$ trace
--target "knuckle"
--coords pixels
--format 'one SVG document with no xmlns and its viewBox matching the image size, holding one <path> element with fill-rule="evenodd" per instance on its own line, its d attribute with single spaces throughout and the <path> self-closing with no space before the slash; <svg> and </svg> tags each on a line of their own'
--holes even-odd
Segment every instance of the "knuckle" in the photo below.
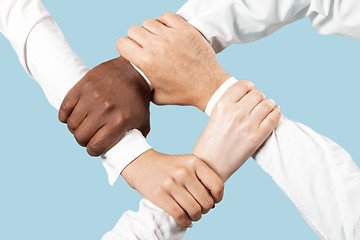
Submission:
<svg viewBox="0 0 360 240">
<path fill-rule="evenodd" d="M 200 205 L 194 203 L 191 207 L 190 214 L 191 215 L 195 217 L 196 216 L 201 215 L 201 209 Z"/>
<path fill-rule="evenodd" d="M 186 218 L 187 218 L 186 213 L 182 210 L 175 210 L 173 213 L 173 215 L 174 219 L 178 222 L 185 222 Z"/>
<path fill-rule="evenodd" d="M 137 31 L 138 27 L 137 25 L 132 25 L 128 30 L 128 36 L 131 36 L 132 35 Z"/>
<path fill-rule="evenodd" d="M 247 90 L 251 90 L 255 89 L 255 84 L 252 82 L 248 80 L 243 80 L 239 81 L 241 85 L 247 89 Z"/>
<path fill-rule="evenodd" d="M 127 126 L 130 120 L 130 119 L 129 115 L 124 112 L 125 111 L 121 111 L 117 113 L 115 118 L 114 120 L 114 124 L 117 129 L 122 129 L 126 126 Z"/>
<path fill-rule="evenodd" d="M 153 61 L 153 57 L 152 53 L 150 53 L 149 51 L 147 52 L 146 53 L 142 55 L 141 59 L 141 63 L 145 68 L 151 66 L 151 65 Z"/>
<path fill-rule="evenodd" d="M 263 107 L 267 110 L 273 109 L 275 106 L 275 102 L 273 100 L 269 99 L 265 100 L 263 103 Z"/>
<path fill-rule="evenodd" d="M 177 169 L 174 175 L 175 175 L 176 179 L 184 180 L 185 179 L 189 177 L 189 173 L 187 168 L 183 167 L 180 167 L 182 168 Z"/>
<path fill-rule="evenodd" d="M 99 156 L 104 153 L 105 149 L 104 147 L 104 143 L 100 140 L 95 140 L 90 143 L 89 143 L 87 147 L 87 152 L 88 150 L 89 155 L 94 156 Z"/>
<path fill-rule="evenodd" d="M 60 108 L 61 111 L 67 111 L 69 107 L 69 104 L 67 96 L 63 101 Z"/>
<path fill-rule="evenodd" d="M 164 192 L 162 187 L 158 185 L 159 186 L 156 186 L 153 190 L 154 197 L 155 196 L 160 197 Z"/>
<path fill-rule="evenodd" d="M 213 189 L 212 191 L 217 195 L 219 195 L 224 189 L 224 183 L 220 180 L 219 180 L 214 184 Z"/>
<path fill-rule="evenodd" d="M 108 100 L 104 100 L 103 105 L 103 110 L 107 112 L 108 112 L 114 109 L 114 105 Z"/>
<path fill-rule="evenodd" d="M 76 130 L 74 134 L 74 136 L 76 140 L 80 146 L 86 146 L 88 142 L 86 138 L 85 139 L 85 135 L 81 132 L 83 131 L 80 131 Z"/>
<path fill-rule="evenodd" d="M 183 210 L 176 207 L 172 207 L 170 210 L 172 216 L 176 219 L 180 219 L 184 216 L 185 212 Z"/>
<path fill-rule="evenodd" d="M 204 208 L 207 210 L 211 209 L 215 203 L 213 199 L 214 198 L 209 197 L 209 199 L 208 197 L 204 204 Z"/>
<path fill-rule="evenodd" d="M 265 97 L 263 93 L 259 90 L 257 89 L 255 89 L 251 91 L 251 95 L 252 94 L 256 97 L 262 99 L 266 98 Z"/>
<path fill-rule="evenodd" d="M 175 182 L 173 178 L 169 177 L 163 181 L 162 185 L 163 189 L 169 191 L 175 186 Z"/>
<path fill-rule="evenodd" d="M 241 121 L 243 118 L 245 114 L 242 108 L 236 108 L 231 114 L 231 119 L 234 121 Z"/>
<path fill-rule="evenodd" d="M 77 126 L 77 125 L 74 119 L 73 118 L 69 118 L 67 121 L 68 128 L 72 130 L 76 130 Z"/>
<path fill-rule="evenodd" d="M 173 13 L 171 12 L 165 12 L 167 13 L 163 14 L 163 16 L 166 20 L 167 19 L 173 16 Z"/>
<path fill-rule="evenodd" d="M 100 98 L 101 100 L 102 94 L 99 90 L 95 88 L 93 83 L 89 81 L 90 82 L 86 83 L 86 86 L 85 86 L 91 94 L 90 95 L 93 101 L 99 101 Z"/>
<path fill-rule="evenodd" d="M 193 155 L 189 155 L 188 157 L 188 161 L 187 159 L 189 165 L 192 166 L 194 166 L 199 163 L 199 159 Z"/>
<path fill-rule="evenodd" d="M 147 19 L 143 21 L 142 25 L 146 27 L 146 26 L 150 26 L 153 25 L 153 24 L 155 20 L 151 18 L 147 18 Z"/>
<path fill-rule="evenodd" d="M 280 115 L 272 115 L 274 116 L 269 116 L 269 123 L 273 126 L 277 124 L 278 122 L 278 118 L 279 120 L 278 116 Z"/>
<path fill-rule="evenodd" d="M 125 37 L 121 37 L 117 40 L 116 45 L 119 50 L 123 44 L 125 39 L 127 39 Z"/>
<path fill-rule="evenodd" d="M 273 130 L 276 126 L 278 122 L 278 119 L 277 118 L 273 116 L 269 116 L 266 122 L 263 123 L 265 128 L 270 131 L 271 130 Z"/>
</svg>

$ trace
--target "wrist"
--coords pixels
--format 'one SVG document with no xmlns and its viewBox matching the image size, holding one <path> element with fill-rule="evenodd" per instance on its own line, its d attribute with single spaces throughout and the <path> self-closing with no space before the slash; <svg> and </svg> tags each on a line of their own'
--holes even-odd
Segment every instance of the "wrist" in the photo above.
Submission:
<svg viewBox="0 0 360 240">
<path fill-rule="evenodd" d="M 120 56 L 120 57 L 114 59 L 109 62 L 112 62 L 119 70 L 120 71 L 128 75 L 128 79 L 138 84 L 139 87 L 145 91 L 150 93 L 151 91 L 150 87 L 146 80 L 144 78 L 134 67 L 131 63 L 124 58 Z"/>
<path fill-rule="evenodd" d="M 214 76 L 216 77 L 212 79 L 214 80 L 209 81 L 209 85 L 203 87 L 205 88 L 200 92 L 197 95 L 194 102 L 193 106 L 198 107 L 201 111 L 205 112 L 205 110 L 210 100 L 214 94 L 222 84 L 228 80 L 231 76 L 230 74 L 229 74 L 224 70 Z"/>
<path fill-rule="evenodd" d="M 141 175 L 139 171 L 143 161 L 149 161 L 150 157 L 156 153 L 156 151 L 152 149 L 150 149 L 148 150 L 139 156 L 124 168 L 121 174 L 131 188 L 136 189 L 137 187 L 138 177 Z"/>
</svg>

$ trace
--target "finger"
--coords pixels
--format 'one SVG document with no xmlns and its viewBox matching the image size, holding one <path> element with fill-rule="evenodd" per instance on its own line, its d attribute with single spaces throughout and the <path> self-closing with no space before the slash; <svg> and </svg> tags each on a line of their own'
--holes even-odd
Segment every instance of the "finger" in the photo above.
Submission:
<svg viewBox="0 0 360 240">
<path fill-rule="evenodd" d="M 159 21 L 154 19 L 148 18 L 143 22 L 142 26 L 149 31 L 154 34 L 157 34 L 169 28 L 164 25 L 164 24 Z"/>
<path fill-rule="evenodd" d="M 99 129 L 103 127 L 104 125 L 99 124 L 98 118 L 87 116 L 78 128 L 75 130 L 74 135 L 75 138 L 79 145 L 85 147 L 93 136 L 95 135 L 95 133 L 99 131 Z"/>
<path fill-rule="evenodd" d="M 67 123 L 67 120 L 68 118 L 71 114 L 73 110 L 76 106 L 79 100 L 79 97 L 77 93 L 74 93 L 77 91 L 73 91 L 71 89 L 64 99 L 59 109 L 58 117 L 61 122 L 63 123 Z"/>
<path fill-rule="evenodd" d="M 191 181 L 185 185 L 189 192 L 200 205 L 202 214 L 205 214 L 209 212 L 215 203 L 212 197 L 206 187 L 197 179 L 196 180 L 198 181 Z"/>
<path fill-rule="evenodd" d="M 117 49 L 120 55 L 129 61 L 135 64 L 136 65 L 138 65 L 142 52 L 142 48 L 138 43 L 131 39 L 127 37 L 120 37 L 117 42 Z"/>
<path fill-rule="evenodd" d="M 196 221 L 200 220 L 202 216 L 201 207 L 199 204 L 193 197 L 183 186 L 177 185 L 176 186 L 172 188 L 170 193 L 171 195 L 176 201 L 185 211 L 192 221 Z"/>
<path fill-rule="evenodd" d="M 260 124 L 266 117 L 272 111 L 273 111 L 276 105 L 274 101 L 271 99 L 266 99 L 261 102 L 252 110 L 251 115 L 252 119 L 260 125 Z"/>
<path fill-rule="evenodd" d="M 224 182 L 219 178 L 215 172 L 208 167 L 205 163 L 201 162 L 199 162 L 196 167 L 196 174 L 198 178 L 202 183 L 210 192 L 211 196 L 212 196 L 215 203 L 219 203 L 222 200 L 224 192 Z"/>
<path fill-rule="evenodd" d="M 67 120 L 67 126 L 70 132 L 73 133 L 74 133 L 77 128 L 79 127 L 86 117 L 87 116 L 86 109 L 86 105 L 81 103 L 78 103 Z"/>
<path fill-rule="evenodd" d="M 168 12 L 160 16 L 157 20 L 169 27 L 172 28 L 180 28 L 188 25 L 187 24 L 187 23 L 183 18 L 176 14 L 171 12 Z"/>
<path fill-rule="evenodd" d="M 265 99 L 265 95 L 259 90 L 255 89 L 245 95 L 237 104 L 237 106 L 241 109 L 243 113 L 247 113 L 250 114 L 251 112 L 259 103 Z"/>
<path fill-rule="evenodd" d="M 94 156 L 95 157 L 104 154 L 118 142 L 120 141 L 126 132 L 126 129 L 123 128 L 110 123 L 105 125 L 94 134 L 94 135 L 89 141 L 87 145 L 87 151 L 90 156 Z"/>
<path fill-rule="evenodd" d="M 191 225 L 191 221 L 189 217 L 186 213 L 175 200 L 173 197 L 167 194 L 163 194 L 163 196 L 159 197 L 156 203 L 154 201 L 154 204 L 161 208 L 171 216 L 172 216 L 176 223 L 182 227 L 185 228 L 189 227 Z"/>
<path fill-rule="evenodd" d="M 142 46 L 146 45 L 146 41 L 149 39 L 153 38 L 155 35 L 153 34 L 145 28 L 135 25 L 133 25 L 128 31 L 128 37 L 132 39 Z"/>
<path fill-rule="evenodd" d="M 276 106 L 274 110 L 261 122 L 259 129 L 261 131 L 268 131 L 269 133 L 269 135 L 274 128 L 275 128 L 279 121 L 281 117 L 280 108 L 279 106 Z"/>
<path fill-rule="evenodd" d="M 251 81 L 245 80 L 241 80 L 236 83 L 229 88 L 220 99 L 220 101 L 228 103 L 228 102 L 232 103 L 236 103 L 242 99 L 247 93 L 254 89 L 255 89 L 255 85 Z"/>
</svg>

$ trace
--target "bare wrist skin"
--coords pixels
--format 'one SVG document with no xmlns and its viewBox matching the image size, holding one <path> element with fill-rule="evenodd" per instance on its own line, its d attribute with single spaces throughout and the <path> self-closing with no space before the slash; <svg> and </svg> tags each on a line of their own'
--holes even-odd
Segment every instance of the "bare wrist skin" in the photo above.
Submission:
<svg viewBox="0 0 360 240">
<path fill-rule="evenodd" d="M 140 174 L 137 173 L 137 170 L 139 166 L 142 162 L 147 160 L 147 159 L 155 157 L 156 155 L 157 154 L 155 150 L 151 149 L 150 149 L 139 156 L 133 161 L 124 168 L 121 174 L 121 175 L 126 181 L 130 187 L 136 190 L 137 190 L 136 187 L 137 186 L 136 182 L 138 182 L 138 178 L 141 177 Z"/>
<path fill-rule="evenodd" d="M 194 96 L 194 101 L 190 104 L 188 104 L 196 107 L 202 111 L 205 112 L 206 107 L 209 101 L 218 88 L 227 80 L 232 76 L 229 74 L 224 70 L 222 71 L 218 71 L 221 72 L 217 74 L 217 78 L 215 80 L 211 81 L 208 82 L 208 85 L 204 86 L 207 87 L 203 89 L 203 92 L 199 92 L 195 98 Z"/>
</svg>

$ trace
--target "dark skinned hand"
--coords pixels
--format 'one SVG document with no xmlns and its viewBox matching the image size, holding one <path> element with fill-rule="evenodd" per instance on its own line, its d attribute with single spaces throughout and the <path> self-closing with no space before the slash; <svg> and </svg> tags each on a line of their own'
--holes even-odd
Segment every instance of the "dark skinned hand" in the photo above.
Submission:
<svg viewBox="0 0 360 240">
<path fill-rule="evenodd" d="M 139 129 L 145 137 L 150 130 L 149 117 L 149 104 L 151 92 L 149 87 L 142 77 L 131 65 L 128 61 L 120 57 L 98 65 L 88 72 L 69 92 L 66 96 L 59 110 L 59 120 L 67 124 L 70 131 L 74 136 L 79 145 L 87 148 L 87 152 L 92 156 L 99 156 L 105 153 L 120 140 L 128 130 L 135 129 Z"/>
</svg>

